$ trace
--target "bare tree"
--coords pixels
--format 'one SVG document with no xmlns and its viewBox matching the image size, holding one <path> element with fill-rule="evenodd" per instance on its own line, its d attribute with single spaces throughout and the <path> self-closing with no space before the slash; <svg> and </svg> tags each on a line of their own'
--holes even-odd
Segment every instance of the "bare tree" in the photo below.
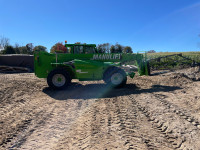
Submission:
<svg viewBox="0 0 200 150">
<path fill-rule="evenodd" d="M 3 36 L 1 36 L 0 39 L 0 46 L 4 48 L 9 45 L 9 39 Z"/>
<path fill-rule="evenodd" d="M 26 45 L 26 46 L 28 54 L 32 54 L 33 53 L 33 49 L 34 49 L 33 43 L 29 43 L 27 44 Z"/>
</svg>

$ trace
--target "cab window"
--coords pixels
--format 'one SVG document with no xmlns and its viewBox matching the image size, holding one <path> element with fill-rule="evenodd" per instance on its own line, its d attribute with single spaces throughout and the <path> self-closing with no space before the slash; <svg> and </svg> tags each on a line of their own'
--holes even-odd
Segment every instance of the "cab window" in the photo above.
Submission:
<svg viewBox="0 0 200 150">
<path fill-rule="evenodd" d="M 83 46 L 74 46 L 74 54 L 80 54 L 84 53 L 83 48 Z"/>
<path fill-rule="evenodd" d="M 67 53 L 71 53 L 71 47 L 67 47 Z"/>
<path fill-rule="evenodd" d="M 93 47 L 88 47 L 90 46 L 87 47 L 86 45 L 85 52 L 87 54 L 91 54 L 95 53 L 95 48 Z"/>
</svg>

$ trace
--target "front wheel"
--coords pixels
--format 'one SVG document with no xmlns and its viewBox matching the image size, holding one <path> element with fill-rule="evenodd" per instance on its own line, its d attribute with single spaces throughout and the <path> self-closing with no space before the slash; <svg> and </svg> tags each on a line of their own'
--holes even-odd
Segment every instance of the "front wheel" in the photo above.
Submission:
<svg viewBox="0 0 200 150">
<path fill-rule="evenodd" d="M 108 85 L 112 87 L 116 87 L 116 88 L 124 86 L 126 84 L 127 78 L 126 73 L 121 68 L 115 67 L 111 67 L 113 68 L 109 68 L 105 73 L 104 76 L 104 80 Z"/>
<path fill-rule="evenodd" d="M 70 75 L 64 70 L 60 69 L 56 69 L 56 70 L 51 71 L 48 76 L 47 78 L 47 82 L 49 86 L 50 87 L 54 89 L 61 89 L 69 85 L 71 81 Z"/>
</svg>

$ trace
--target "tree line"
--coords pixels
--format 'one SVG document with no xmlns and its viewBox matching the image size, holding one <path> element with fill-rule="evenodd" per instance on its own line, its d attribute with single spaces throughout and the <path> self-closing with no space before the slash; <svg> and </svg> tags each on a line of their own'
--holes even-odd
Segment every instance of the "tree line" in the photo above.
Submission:
<svg viewBox="0 0 200 150">
<path fill-rule="evenodd" d="M 102 43 L 104 44 L 100 44 L 97 46 L 97 50 L 102 53 L 133 53 L 132 48 L 129 46 L 124 46 L 118 43 L 114 44 L 116 45 L 112 45 L 109 43 Z"/>
<path fill-rule="evenodd" d="M 117 43 L 114 45 L 109 44 L 111 43 L 105 43 L 101 44 L 98 44 L 97 47 L 97 51 L 100 53 L 133 53 L 132 48 L 129 46 L 122 46 L 121 44 Z M 57 44 L 53 45 L 50 51 L 52 53 L 56 52 L 63 53 L 68 53 L 67 48 L 61 43 L 55 43 Z M 87 44 L 85 43 L 77 42 L 74 44 Z"/>
<path fill-rule="evenodd" d="M 47 49 L 46 47 L 41 45 L 33 46 L 33 43 L 29 43 L 24 46 L 19 46 L 19 44 L 15 44 L 14 46 L 10 45 L 9 40 L 8 38 L 4 37 L 0 37 L 0 48 L 2 48 L 4 49 L 0 51 L 0 54 L 28 54 L 32 55 L 34 52 L 35 51 L 47 51 Z M 133 53 L 132 48 L 129 46 L 124 46 L 118 43 L 117 43 L 113 45 L 109 43 L 104 43 L 102 44 L 98 44 L 97 47 L 97 51 L 100 53 Z M 63 53 L 69 53 L 69 52 L 66 47 L 62 43 L 58 42 L 51 47 L 50 52 L 52 53 L 56 52 Z M 155 53 L 155 51 L 154 50 L 150 50 L 149 53 Z M 74 44 L 81 44 L 81 42 L 77 42 Z M 85 44 L 87 43 L 82 43 Z"/>
<path fill-rule="evenodd" d="M 24 46 L 20 46 L 19 44 L 15 44 L 13 47 L 9 42 L 9 39 L 5 37 L 0 37 L 0 48 L 4 49 L 0 51 L 0 54 L 28 54 L 32 55 L 34 51 L 38 50 L 41 51 L 47 51 L 47 48 L 46 47 L 41 45 L 33 46 L 33 43 L 29 43 Z"/>
<path fill-rule="evenodd" d="M 117 43 L 114 45 L 113 45 L 109 43 L 105 43 L 101 44 L 98 44 L 97 47 L 96 46 L 98 52 L 101 53 L 133 53 L 133 51 L 131 47 L 129 46 L 124 46 L 118 43 Z M 63 46 L 63 44 L 59 42 L 57 43 L 51 47 L 50 52 L 53 53 L 57 52 L 60 53 L 69 53 L 69 52 L 65 46 L 64 44 Z M 147 51 L 147 53 L 156 53 L 156 51 L 154 50 L 151 50 Z M 77 42 L 74 44 L 87 44 L 85 43 Z"/>
</svg>

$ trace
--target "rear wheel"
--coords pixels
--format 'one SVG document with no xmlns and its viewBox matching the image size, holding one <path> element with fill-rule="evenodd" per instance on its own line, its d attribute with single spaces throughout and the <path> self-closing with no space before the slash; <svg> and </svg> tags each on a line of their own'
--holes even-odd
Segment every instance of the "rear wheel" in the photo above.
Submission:
<svg viewBox="0 0 200 150">
<path fill-rule="evenodd" d="M 108 84 L 109 86 L 114 87 L 121 87 L 125 85 L 127 80 L 127 77 L 125 72 L 121 68 L 115 67 L 111 67 L 113 68 L 109 68 L 104 74 L 104 82 Z"/>
<path fill-rule="evenodd" d="M 70 76 L 65 70 L 61 69 L 57 69 L 52 71 L 51 71 L 48 76 L 47 78 L 47 82 L 49 86 L 50 87 L 56 89 L 61 89 L 67 86 L 71 83 L 71 78 Z"/>
</svg>

